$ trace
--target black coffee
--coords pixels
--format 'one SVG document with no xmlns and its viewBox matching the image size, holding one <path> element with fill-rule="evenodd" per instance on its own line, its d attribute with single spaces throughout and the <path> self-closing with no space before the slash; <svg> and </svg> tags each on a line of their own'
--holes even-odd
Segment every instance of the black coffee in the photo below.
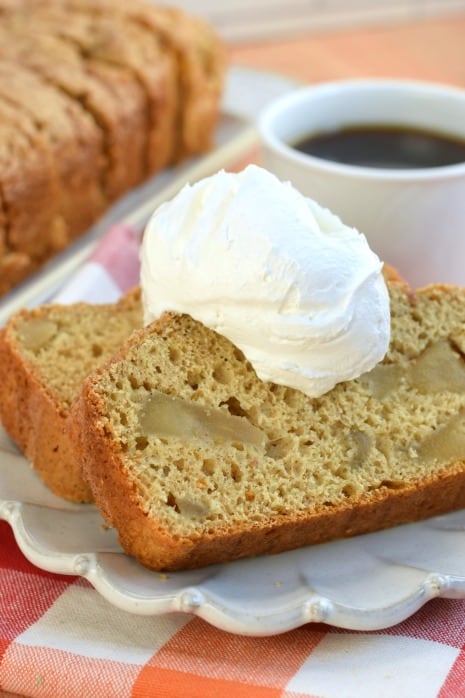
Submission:
<svg viewBox="0 0 465 698">
<path fill-rule="evenodd" d="M 435 132 L 403 126 L 363 125 L 347 127 L 338 131 L 314 134 L 304 138 L 294 145 L 296 149 L 319 158 L 346 164 L 377 168 L 389 168 L 402 169 L 438 167 L 465 162 L 465 139 Z"/>
</svg>

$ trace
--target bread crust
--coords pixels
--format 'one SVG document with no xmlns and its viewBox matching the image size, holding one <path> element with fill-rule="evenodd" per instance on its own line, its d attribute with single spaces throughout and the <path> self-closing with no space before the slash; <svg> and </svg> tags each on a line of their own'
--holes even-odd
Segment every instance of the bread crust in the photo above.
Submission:
<svg viewBox="0 0 465 698">
<path fill-rule="evenodd" d="M 56 199 L 50 202 L 50 197 L 43 200 L 41 206 L 46 209 L 58 203 L 59 210 L 66 227 L 65 245 L 82 233 L 103 213 L 106 204 L 101 185 L 101 176 L 103 167 L 101 133 L 94 122 L 80 104 L 68 98 L 38 75 L 12 61 L 1 59 L 0 64 L 0 96 L 13 104 L 32 121 L 48 143 L 53 162 L 57 184 Z M 31 258 L 36 267 L 47 258 L 48 234 L 42 227 L 40 231 L 44 242 L 42 250 L 38 247 Z M 36 184 L 22 179 L 22 199 L 25 207 L 30 188 L 33 192 Z M 19 232 L 15 244 L 15 252 L 27 251 L 21 248 L 21 237 Z M 19 174 L 22 161 L 18 160 L 14 163 Z M 40 245 L 40 237 L 38 232 L 34 238 Z M 21 234 L 27 236 L 27 230 Z"/>
<path fill-rule="evenodd" d="M 223 46 L 210 27 L 183 13 L 140 0 L 129 2 L 98 0 L 20 0 L 0 3 L 0 101 L 19 112 L 12 147 L 10 129 L 0 131 L 0 140 L 7 164 L 0 173 L 0 193 L 8 213 L 7 240 L 0 244 L 0 296 L 36 270 L 49 258 L 87 231 L 114 201 L 163 168 L 193 154 L 210 149 L 219 115 L 225 63 Z M 21 146 L 22 136 L 29 135 L 28 149 Z"/>
</svg>

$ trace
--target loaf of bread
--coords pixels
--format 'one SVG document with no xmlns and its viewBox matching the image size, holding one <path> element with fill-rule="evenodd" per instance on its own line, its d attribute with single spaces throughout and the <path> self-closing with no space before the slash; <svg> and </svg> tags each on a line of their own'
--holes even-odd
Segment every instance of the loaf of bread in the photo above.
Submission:
<svg viewBox="0 0 465 698">
<path fill-rule="evenodd" d="M 139 290 L 128 293 L 118 304 L 96 305 L 80 303 L 69 306 L 52 305 L 17 312 L 0 332 L 0 420 L 10 435 L 31 461 L 34 468 L 55 494 L 74 501 L 86 502 L 92 499 L 89 487 L 82 479 L 80 464 L 69 441 L 66 425 L 71 404 L 78 395 L 85 377 L 101 364 L 109 360 L 134 329 L 142 327 L 142 316 Z"/>
<path fill-rule="evenodd" d="M 232 343 L 185 315 L 165 314 L 159 321 L 133 334 L 114 359 L 87 378 L 80 396 L 73 405 L 69 425 L 82 462 L 83 473 L 108 524 L 117 528 L 123 548 L 146 566 L 159 570 L 183 569 L 284 550 L 376 530 L 465 507 L 465 289 L 435 285 L 414 293 L 403 282 L 389 281 L 393 334 L 386 358 L 366 375 L 340 384 L 325 395 L 313 399 L 296 390 L 260 381 L 248 361 Z"/>
<path fill-rule="evenodd" d="M 225 61 L 221 44 L 209 26 L 179 10 L 137 0 L 0 0 L 0 296 L 89 228 L 113 201 L 163 168 L 191 154 L 202 153 L 211 146 L 219 111 Z"/>
</svg>

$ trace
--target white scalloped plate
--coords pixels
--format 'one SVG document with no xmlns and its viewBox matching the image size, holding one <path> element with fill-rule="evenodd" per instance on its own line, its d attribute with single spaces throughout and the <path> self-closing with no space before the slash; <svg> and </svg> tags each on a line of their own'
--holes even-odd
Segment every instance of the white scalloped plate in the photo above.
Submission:
<svg viewBox="0 0 465 698">
<path fill-rule="evenodd" d="M 454 598 L 465 597 L 465 511 L 382 532 L 281 554 L 209 567 L 202 570 L 162 575 L 146 570 L 122 551 L 114 531 L 106 527 L 96 508 L 89 505 L 73 505 L 52 495 L 0 427 L 0 518 L 9 522 L 20 547 L 28 559 L 39 567 L 56 573 L 82 575 L 111 603 L 132 613 L 149 615 L 177 612 L 192 613 L 227 631 L 257 636 L 277 634 L 310 622 L 319 621 L 354 630 L 372 630 L 390 626 L 410 616 L 431 598 L 439 596 Z M 257 141 L 250 122 L 267 101 L 294 87 L 295 83 L 283 77 L 243 68 L 235 68 L 230 72 L 217 148 L 209 157 L 190 163 L 136 192 L 135 197 L 123 200 L 97 228 L 97 233 L 116 220 L 127 219 L 133 224 L 142 222 L 145 214 L 144 200 L 153 209 L 156 200 L 168 197 L 186 178 L 191 179 L 215 170 L 247 152 Z M 41 302 L 87 256 L 96 231 L 88 240 L 19 289 L 17 294 L 0 302 L 0 324 L 20 305 Z M 131 218 L 135 206 L 138 214 Z"/>
<path fill-rule="evenodd" d="M 310 622 L 323 622 L 352 630 L 375 630 L 393 625 L 410 616 L 433 597 L 465 598 L 465 510 L 431 519 L 422 523 L 405 525 L 390 530 L 271 556 L 265 556 L 197 570 L 164 575 L 145 569 L 121 550 L 114 530 L 108 529 L 94 506 L 71 504 L 54 496 L 39 480 L 27 461 L 0 428 L 0 518 L 10 522 L 19 546 L 27 558 L 38 567 L 57 573 L 79 575 L 86 578 L 104 598 L 116 606 L 132 613 L 148 615 L 182 612 L 198 615 L 213 625 L 230 632 L 257 636 L 277 634 Z"/>
</svg>

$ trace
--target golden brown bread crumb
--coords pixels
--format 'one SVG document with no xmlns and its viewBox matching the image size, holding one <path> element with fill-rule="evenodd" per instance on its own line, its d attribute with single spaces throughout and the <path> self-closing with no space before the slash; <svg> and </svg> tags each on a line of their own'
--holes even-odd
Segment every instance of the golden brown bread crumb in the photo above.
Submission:
<svg viewBox="0 0 465 698">
<path fill-rule="evenodd" d="M 4 222 L 0 246 L 0 295 L 4 293 L 96 222 L 114 200 L 166 166 L 192 154 L 204 152 L 212 145 L 218 118 L 224 71 L 224 48 L 210 27 L 181 11 L 138 0 L 129 2 L 117 0 L 0 0 L 0 105 L 17 111 L 17 134 L 0 129 L 0 154 L 3 150 L 11 167 L 0 167 L 0 192 Z M 20 176 L 21 187 L 11 187 L 11 168 Z M 43 159 L 44 168 L 38 172 L 34 160 Z M 29 150 L 21 146 L 20 139 L 29 139 Z"/>
<path fill-rule="evenodd" d="M 78 46 L 50 33 L 50 28 L 41 29 L 36 23 L 33 35 L 28 24 L 15 24 L 0 27 L 0 56 L 21 65 L 39 76 L 43 82 L 82 106 L 82 110 L 88 112 L 101 136 L 102 152 L 98 154 L 102 162 L 101 185 L 106 200 L 110 202 L 140 182 L 146 175 L 144 162 L 147 145 L 146 103 L 142 88 L 123 70 L 118 70 L 116 66 L 95 63 L 91 59 L 84 60 Z M 73 26 L 73 17 L 62 17 L 62 26 Z"/>
<path fill-rule="evenodd" d="M 8 60 L 0 59 L 0 97 L 15 106 L 40 132 L 50 151 L 54 181 L 55 196 L 42 199 L 39 212 L 34 209 L 36 216 L 45 215 L 49 209 L 57 207 L 66 227 L 67 243 L 88 227 L 104 210 L 105 202 L 101 186 L 102 156 L 101 133 L 89 115 L 78 102 L 71 100 L 59 90 L 32 71 Z M 22 186 L 13 202 L 7 202 L 7 226 L 12 229 L 16 221 L 8 219 L 14 202 L 14 210 L 26 209 L 29 193 L 37 187 L 35 177 L 30 182 L 23 177 Z M 26 238 L 31 235 L 26 227 L 10 244 L 15 246 L 15 251 L 22 252 L 27 250 L 18 249 L 21 244 L 21 235 Z M 44 253 L 48 246 L 49 227 L 45 227 L 41 232 L 44 242 Z M 22 159 L 14 159 L 10 164 L 21 174 Z M 39 247 L 34 252 L 33 262 L 44 261 Z M 5 186 L 0 176 L 0 187 Z M 41 240 L 37 232 L 35 239 Z"/>
<path fill-rule="evenodd" d="M 142 325 L 139 291 L 130 293 L 117 304 L 105 305 L 92 305 L 81 303 L 70 306 L 51 305 L 15 314 L 0 333 L 0 420 L 8 432 L 31 461 L 44 482 L 58 495 L 76 501 L 91 501 L 91 492 L 81 477 L 79 462 L 70 445 L 65 426 L 71 403 L 78 394 L 85 376 L 110 358 L 134 329 Z"/>
<path fill-rule="evenodd" d="M 186 568 L 309 544 L 370 531 L 465 506 L 465 288 L 429 287 L 415 294 L 399 282 L 390 281 L 392 338 L 388 355 L 374 370 L 358 379 L 340 384 L 324 396 L 312 399 L 295 390 L 260 381 L 242 354 L 228 341 L 186 316 L 167 314 L 156 323 L 134 334 L 113 360 L 86 379 L 82 394 L 71 410 L 73 437 L 81 451 L 84 474 L 108 523 L 118 529 L 123 547 L 146 565 L 157 569 Z"/>
</svg>

